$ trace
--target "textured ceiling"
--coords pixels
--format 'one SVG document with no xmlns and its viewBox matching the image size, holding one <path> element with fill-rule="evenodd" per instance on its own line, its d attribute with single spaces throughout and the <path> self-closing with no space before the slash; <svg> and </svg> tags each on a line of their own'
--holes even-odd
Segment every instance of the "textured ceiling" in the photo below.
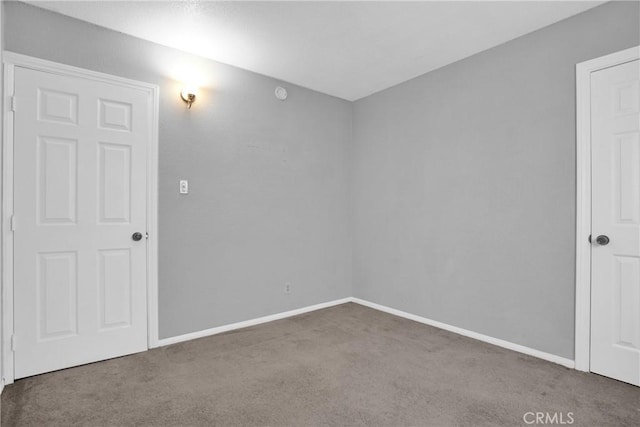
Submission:
<svg viewBox="0 0 640 427">
<path fill-rule="evenodd" d="M 356 100 L 586 10 L 604 2 L 555 1 L 515 2 L 398 2 L 331 1 L 323 2 L 223 2 L 189 0 L 181 2 L 167 1 L 33 1 L 29 3 L 124 33 L 270 76 L 348 100 Z"/>
</svg>

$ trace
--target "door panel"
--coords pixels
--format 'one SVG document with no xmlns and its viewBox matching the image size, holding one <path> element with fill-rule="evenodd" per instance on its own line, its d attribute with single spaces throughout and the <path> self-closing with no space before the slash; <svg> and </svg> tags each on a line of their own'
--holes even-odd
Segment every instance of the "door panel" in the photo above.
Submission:
<svg viewBox="0 0 640 427">
<path fill-rule="evenodd" d="M 66 93 L 51 89 L 38 89 L 38 120 L 43 121 L 49 121 L 55 123 L 78 125 L 78 95 L 73 93 Z"/>
<path fill-rule="evenodd" d="M 127 224 L 130 220 L 131 182 L 131 166 L 130 162 L 131 154 L 131 147 L 128 145 L 120 145 L 101 142 L 99 144 L 99 157 L 98 161 L 99 169 L 99 208 L 100 216 L 98 220 L 101 223 L 120 223 Z"/>
<path fill-rule="evenodd" d="M 150 136 L 149 94 L 141 90 L 74 77 L 42 72 L 15 67 L 15 94 L 17 99 L 14 148 L 15 189 L 14 210 L 17 225 L 14 235 L 15 379 L 27 376 L 140 351 L 147 349 L 146 263 L 147 253 L 146 239 L 134 243 L 130 236 L 135 232 L 146 233 L 147 187 L 147 147 Z"/>
<path fill-rule="evenodd" d="M 104 329 L 130 326 L 131 312 L 131 256 L 130 249 L 99 250 L 99 257 L 100 306 L 101 316 L 100 329 Z"/>
<path fill-rule="evenodd" d="M 38 221 L 39 225 L 52 224 L 76 224 L 77 208 L 77 140 L 71 139 L 48 137 L 38 137 L 36 174 L 37 172 Z"/>
<path fill-rule="evenodd" d="M 38 307 L 36 312 L 39 317 L 37 322 L 39 329 L 38 339 L 43 340 L 50 340 L 74 336 L 78 334 L 77 323 L 78 304 L 77 297 L 77 252 L 58 252 L 56 253 L 38 253 L 37 276 Z"/>
<path fill-rule="evenodd" d="M 640 69 L 638 60 L 592 73 L 591 79 L 592 167 L 592 231 L 594 243 L 592 248 L 591 371 L 640 386 L 640 112 Z M 608 245 L 599 245 L 594 241 L 597 235 L 606 235 L 611 239 Z"/>
</svg>

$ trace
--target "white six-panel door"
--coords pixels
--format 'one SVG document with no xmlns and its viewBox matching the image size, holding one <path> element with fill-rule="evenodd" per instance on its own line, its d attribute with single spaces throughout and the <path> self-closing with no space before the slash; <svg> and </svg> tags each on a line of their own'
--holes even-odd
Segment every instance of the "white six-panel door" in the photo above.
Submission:
<svg viewBox="0 0 640 427">
<path fill-rule="evenodd" d="M 591 335 L 591 371 L 640 386 L 640 68 L 637 60 L 591 73 L 592 202 L 592 244 Z"/>
<path fill-rule="evenodd" d="M 65 76 L 15 67 L 16 110 L 14 117 L 14 290 L 15 378 L 23 377 L 145 350 L 147 346 L 146 272 L 147 146 L 150 131 L 149 96 L 143 91 L 77 77 Z M 143 239 L 134 242 L 132 234 L 142 232 Z"/>
</svg>

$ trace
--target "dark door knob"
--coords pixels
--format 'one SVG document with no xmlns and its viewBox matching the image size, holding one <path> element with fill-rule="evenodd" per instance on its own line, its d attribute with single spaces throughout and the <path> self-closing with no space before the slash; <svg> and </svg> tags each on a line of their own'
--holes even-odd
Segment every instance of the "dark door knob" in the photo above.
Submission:
<svg viewBox="0 0 640 427">
<path fill-rule="evenodd" d="M 141 240 L 143 236 L 142 233 L 138 232 L 134 232 L 132 236 L 132 240 L 136 241 L 140 241 Z"/>
<path fill-rule="evenodd" d="M 604 246 L 608 244 L 610 241 L 609 237 L 605 235 L 599 235 L 596 239 L 597 244 L 600 245 Z"/>
</svg>

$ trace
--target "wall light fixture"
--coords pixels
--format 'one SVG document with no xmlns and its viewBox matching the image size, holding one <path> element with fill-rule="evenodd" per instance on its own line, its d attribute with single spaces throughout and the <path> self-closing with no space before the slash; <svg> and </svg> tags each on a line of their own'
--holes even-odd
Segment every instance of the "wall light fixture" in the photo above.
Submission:
<svg viewBox="0 0 640 427">
<path fill-rule="evenodd" d="M 181 91 L 180 95 L 183 101 L 187 103 L 189 109 L 191 109 L 192 104 L 195 102 L 196 96 L 196 91 L 195 87 L 191 87 L 187 86 Z"/>
</svg>

